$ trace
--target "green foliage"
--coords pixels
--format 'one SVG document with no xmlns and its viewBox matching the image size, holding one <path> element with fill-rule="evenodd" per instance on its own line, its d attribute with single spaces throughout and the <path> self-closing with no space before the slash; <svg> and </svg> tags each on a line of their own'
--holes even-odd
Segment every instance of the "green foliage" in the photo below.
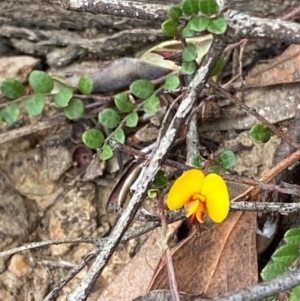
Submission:
<svg viewBox="0 0 300 301">
<path fill-rule="evenodd" d="M 220 156 L 220 166 L 224 169 L 228 169 L 232 168 L 235 164 L 236 163 L 236 159 L 235 155 L 232 151 L 228 150 L 225 150 Z"/>
<path fill-rule="evenodd" d="M 148 197 L 152 199 L 156 198 L 158 193 L 159 193 L 159 190 L 157 189 L 149 189 L 147 195 L 148 193 Z"/>
<path fill-rule="evenodd" d="M 191 165 L 197 168 L 202 169 L 204 168 L 205 164 L 205 160 L 201 155 L 197 155 L 193 157 L 191 161 Z"/>
<path fill-rule="evenodd" d="M 142 80 L 137 80 L 133 82 L 130 86 L 130 90 L 132 94 L 138 98 L 142 99 L 146 99 L 150 97 L 153 93 L 155 88 L 154 84 L 150 81 L 141 79 Z"/>
<path fill-rule="evenodd" d="M 217 61 L 212 71 L 210 76 L 212 77 L 217 75 L 220 74 L 224 66 L 224 62 L 222 58 L 220 57 Z"/>
<path fill-rule="evenodd" d="M 103 134 L 100 130 L 96 129 L 90 129 L 86 131 L 85 131 L 82 136 L 82 140 L 85 145 L 91 149 L 99 149 L 102 147 L 104 139 L 104 135 Z"/>
<path fill-rule="evenodd" d="M 0 88 L 3 95 L 11 99 L 16 99 L 24 95 L 25 93 L 25 88 L 21 82 L 17 80 L 11 79 L 7 79 L 3 81 Z"/>
<path fill-rule="evenodd" d="M 113 151 L 111 147 L 112 146 L 107 145 L 103 145 L 105 146 L 103 147 L 101 152 L 99 156 L 100 159 L 104 161 L 109 159 L 113 157 Z"/>
<path fill-rule="evenodd" d="M 214 15 L 212 14 L 217 14 L 219 11 L 219 7 L 216 1 L 217 0 L 200 0 L 199 3 L 199 9 L 203 14 Z"/>
<path fill-rule="evenodd" d="M 193 44 L 189 44 L 183 49 L 182 56 L 183 60 L 186 62 L 190 62 L 194 61 L 197 57 L 197 52 L 196 48 Z"/>
<path fill-rule="evenodd" d="M 184 62 L 181 67 L 182 68 L 181 70 L 183 74 L 187 75 L 191 75 L 195 73 L 197 69 L 197 65 L 195 61 L 191 61 L 193 62 Z"/>
<path fill-rule="evenodd" d="M 145 101 L 143 107 L 143 109 L 146 113 L 151 114 L 155 114 L 158 110 L 158 106 L 160 102 L 160 101 L 158 97 L 154 95 L 153 95 Z"/>
<path fill-rule="evenodd" d="M 11 103 L 6 107 L 1 110 L 1 115 L 3 119 L 6 123 L 11 124 L 15 123 L 18 119 L 20 112 L 20 110 L 17 104 L 15 103 Z"/>
<path fill-rule="evenodd" d="M 45 72 L 36 70 L 35 70 L 33 71 L 32 71 L 29 77 L 29 83 L 35 93 L 41 93 L 46 94 L 44 93 L 49 93 L 53 90 L 54 86 L 54 83 L 50 75 Z"/>
<path fill-rule="evenodd" d="M 182 33 L 182 37 L 184 38 L 188 38 L 193 37 L 194 33 L 194 32 L 186 27 L 184 29 L 183 27 Z"/>
<path fill-rule="evenodd" d="M 296 286 L 298 287 L 294 287 L 291 291 L 290 294 L 289 301 L 299 301 L 300 299 L 300 286 Z"/>
<path fill-rule="evenodd" d="M 118 128 L 114 133 L 114 137 L 119 143 L 124 144 L 125 140 L 125 134 L 122 128 Z"/>
<path fill-rule="evenodd" d="M 289 267 L 295 260 L 297 258 L 298 254 L 298 248 L 296 245 L 286 244 L 282 246 L 275 251 L 272 256 L 272 260 L 275 262 L 280 262 L 284 264 Z"/>
<path fill-rule="evenodd" d="M 173 37 L 177 35 L 178 31 L 178 23 L 172 19 L 167 19 L 169 20 L 164 21 L 161 26 L 163 32 L 168 36 L 169 36 Z"/>
<path fill-rule="evenodd" d="M 176 22 L 177 22 L 182 15 L 182 10 L 180 6 L 176 5 L 173 5 L 169 8 L 168 13 L 169 18 Z"/>
<path fill-rule="evenodd" d="M 127 117 L 126 122 L 126 126 L 129 127 L 136 127 L 138 123 L 139 116 L 138 116 L 137 112 L 133 112 Z"/>
<path fill-rule="evenodd" d="M 134 106 L 130 101 L 129 97 L 127 93 L 121 93 L 114 96 L 114 101 L 117 107 L 121 112 L 125 113 L 129 113 L 133 111 L 134 110 Z"/>
<path fill-rule="evenodd" d="M 54 96 L 54 100 L 57 106 L 62 107 L 67 107 L 69 102 L 73 96 L 73 92 L 69 89 L 70 88 L 64 87 Z"/>
<path fill-rule="evenodd" d="M 163 87 L 164 89 L 169 91 L 176 90 L 180 85 L 180 80 L 178 76 L 176 75 L 169 75 L 166 79 L 164 84 Z"/>
<path fill-rule="evenodd" d="M 92 93 L 93 89 L 93 81 L 89 76 L 83 75 L 85 76 L 81 76 L 81 77 L 78 84 L 78 88 L 81 93 L 86 95 L 90 95 Z"/>
<path fill-rule="evenodd" d="M 292 228 L 286 232 L 284 236 L 284 241 L 285 239 L 286 243 L 293 245 L 300 245 L 300 229 L 298 228 Z"/>
<path fill-rule="evenodd" d="M 99 113 L 98 118 L 99 122 L 104 126 L 110 129 L 116 128 L 120 122 L 121 118 L 120 116 L 114 109 L 110 108 L 107 108 L 103 110 L 103 111 Z"/>
<path fill-rule="evenodd" d="M 36 116 L 41 114 L 44 108 L 45 104 L 45 98 L 44 94 L 38 93 L 31 96 L 25 100 L 24 105 L 25 109 L 28 113 L 30 115 Z"/>
<path fill-rule="evenodd" d="M 266 281 L 269 280 L 271 280 L 289 270 L 289 268 L 286 264 L 279 262 L 273 262 L 275 263 L 268 264 L 263 270 L 261 274 L 262 279 Z"/>
<path fill-rule="evenodd" d="M 72 98 L 69 102 L 67 107 L 64 108 L 64 112 L 67 118 L 73 120 L 79 119 L 79 118 L 83 116 L 85 109 L 84 104 L 81 99 L 76 98 Z"/>
<path fill-rule="evenodd" d="M 210 20 L 209 25 L 208 23 L 207 29 L 208 31 L 214 34 L 220 35 L 224 33 L 226 33 L 225 32 L 227 28 L 227 22 L 224 18 L 220 17 L 218 17 L 218 18 Z"/>
<path fill-rule="evenodd" d="M 201 32 L 207 29 L 207 27 L 210 21 L 209 18 L 201 16 L 202 17 L 197 16 L 190 20 L 186 26 L 187 29 L 194 31 Z"/>
<path fill-rule="evenodd" d="M 166 171 L 160 170 L 159 170 L 156 175 L 154 179 L 153 183 L 156 187 L 160 188 L 166 185 L 168 181 L 168 178 L 165 172 Z"/>
<path fill-rule="evenodd" d="M 249 133 L 252 140 L 257 143 L 265 143 L 269 141 L 271 137 L 271 132 L 270 128 L 263 124 L 255 124 L 251 129 Z"/>
<path fill-rule="evenodd" d="M 191 15 L 196 14 L 199 12 L 198 0 L 184 0 L 182 4 L 182 8 L 183 12 L 187 15 Z"/>
<path fill-rule="evenodd" d="M 218 162 L 214 161 L 210 166 L 208 170 L 210 173 L 216 173 L 220 172 L 221 168 L 220 164 Z"/>
</svg>

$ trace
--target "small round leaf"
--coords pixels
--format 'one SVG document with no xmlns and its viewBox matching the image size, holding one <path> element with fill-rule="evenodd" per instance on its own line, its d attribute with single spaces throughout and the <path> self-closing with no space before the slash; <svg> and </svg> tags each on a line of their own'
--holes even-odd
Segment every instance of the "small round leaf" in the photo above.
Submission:
<svg viewBox="0 0 300 301">
<path fill-rule="evenodd" d="M 182 33 L 182 37 L 185 38 L 189 38 L 194 36 L 194 32 L 189 29 L 186 27 L 184 29 L 183 27 Z"/>
<path fill-rule="evenodd" d="M 115 131 L 114 136 L 114 137 L 119 143 L 124 144 L 125 140 L 125 134 L 122 128 L 119 128 Z"/>
<path fill-rule="evenodd" d="M 17 104 L 15 103 L 11 103 L 6 107 L 2 109 L 1 114 L 5 122 L 9 124 L 14 124 L 18 119 L 20 112 L 20 110 Z"/>
<path fill-rule="evenodd" d="M 184 0 L 182 4 L 182 8 L 183 12 L 187 15 L 191 15 L 196 14 L 199 12 L 198 1 L 199 0 Z"/>
<path fill-rule="evenodd" d="M 289 267 L 282 263 L 278 262 L 274 262 L 274 263 L 269 264 L 262 270 L 261 275 L 262 279 L 265 281 L 271 280 L 280 275 L 281 275 L 289 270 Z"/>
<path fill-rule="evenodd" d="M 4 96 L 5 96 L 11 99 L 16 99 L 24 95 L 25 93 L 25 88 L 21 82 L 17 80 L 11 79 L 7 79 L 3 81 L 1 85 L 1 90 Z"/>
<path fill-rule="evenodd" d="M 37 93 L 26 99 L 24 103 L 25 110 L 31 115 L 36 116 L 41 114 L 44 108 L 45 104 L 45 98 L 44 94 L 38 93 Z"/>
<path fill-rule="evenodd" d="M 212 71 L 210 76 L 212 77 L 217 75 L 220 74 L 220 73 L 222 70 L 224 66 L 224 62 L 222 58 L 220 57 L 219 57 Z"/>
<path fill-rule="evenodd" d="M 169 8 L 168 13 L 169 18 L 170 18 L 175 21 L 178 21 L 179 19 L 182 15 L 182 8 L 181 10 L 180 6 L 176 5 L 173 5 Z"/>
<path fill-rule="evenodd" d="M 164 21 L 161 26 L 162 29 L 165 34 L 172 37 L 176 36 L 176 35 L 178 32 L 178 23 L 175 21 L 171 19 L 167 19 L 169 20 Z"/>
<path fill-rule="evenodd" d="M 148 99 L 146 100 L 143 106 L 143 110 L 148 114 L 155 114 L 158 110 L 158 106 L 160 102 L 160 100 L 157 96 L 153 95 Z"/>
<path fill-rule="evenodd" d="M 197 16 L 190 20 L 186 26 L 189 30 L 198 31 L 196 32 L 200 32 L 205 31 L 208 25 L 210 20 L 206 17 L 201 17 Z"/>
<path fill-rule="evenodd" d="M 159 170 L 156 175 L 153 182 L 154 185 L 160 188 L 166 185 L 168 181 L 168 178 L 165 172 L 166 171 L 160 170 Z"/>
<path fill-rule="evenodd" d="M 54 96 L 54 100 L 57 106 L 62 107 L 66 107 L 73 96 L 73 92 L 69 89 L 70 88 L 64 87 Z"/>
<path fill-rule="evenodd" d="M 50 75 L 45 72 L 36 70 L 32 71 L 29 77 L 29 83 L 35 93 L 49 93 L 53 90 L 54 86 L 54 83 Z"/>
<path fill-rule="evenodd" d="M 199 9 L 203 14 L 214 15 L 212 14 L 217 14 L 219 11 L 219 6 L 216 1 L 217 0 L 200 0 L 199 3 Z"/>
<path fill-rule="evenodd" d="M 218 173 L 221 169 L 221 167 L 218 162 L 213 162 L 209 168 L 209 172 L 212 173 Z"/>
<path fill-rule="evenodd" d="M 300 229 L 298 228 L 292 228 L 286 232 L 284 236 L 284 241 L 285 239 L 286 243 L 293 245 L 299 245 L 300 243 Z"/>
<path fill-rule="evenodd" d="M 113 157 L 113 153 L 112 148 L 108 145 L 104 145 L 104 147 L 103 147 L 101 152 L 99 156 L 100 159 L 104 161 L 109 159 Z"/>
<path fill-rule="evenodd" d="M 197 155 L 193 157 L 192 156 L 191 165 L 198 168 L 203 169 L 205 165 L 205 160 L 201 155 Z"/>
<path fill-rule="evenodd" d="M 222 34 L 226 31 L 227 27 L 227 22 L 224 18 L 220 17 L 216 18 L 218 19 L 214 19 L 210 20 L 209 25 L 208 23 L 207 29 L 208 31 L 214 34 Z"/>
<path fill-rule="evenodd" d="M 106 109 L 99 113 L 98 118 L 99 122 L 104 126 L 110 129 L 115 128 L 119 125 L 121 118 L 119 114 L 114 110 L 110 108 L 106 108 Z"/>
<path fill-rule="evenodd" d="M 159 193 L 158 189 L 149 189 L 147 193 L 149 198 L 152 199 L 156 198 L 158 193 Z"/>
<path fill-rule="evenodd" d="M 133 82 L 130 86 L 130 90 L 134 96 L 135 95 L 138 98 L 145 99 L 149 98 L 153 93 L 155 88 L 154 84 L 150 81 L 148 80 L 144 80 L 140 79 L 142 80 L 137 80 Z"/>
<path fill-rule="evenodd" d="M 132 112 L 128 117 L 126 120 L 126 126 L 129 127 L 136 127 L 138 123 L 139 116 L 138 116 L 137 112 Z"/>
<path fill-rule="evenodd" d="M 299 301 L 300 299 L 300 286 L 297 286 L 295 287 L 291 290 L 289 295 L 290 295 L 288 300 L 291 301 Z"/>
<path fill-rule="evenodd" d="M 83 133 L 82 138 L 83 143 L 89 148 L 92 149 L 97 149 L 101 148 L 104 140 L 104 136 L 102 132 L 100 130 L 96 129 L 89 129 Z"/>
<path fill-rule="evenodd" d="M 271 132 L 270 128 L 263 124 L 255 124 L 251 129 L 249 133 L 250 133 L 250 137 L 254 142 L 259 143 L 265 143 L 269 141 L 271 137 Z"/>
<path fill-rule="evenodd" d="M 78 84 L 78 88 L 80 92 L 86 95 L 90 95 L 92 93 L 93 89 L 93 81 L 89 76 L 83 75 L 80 79 Z"/>
<path fill-rule="evenodd" d="M 197 65 L 196 62 L 192 61 L 193 62 L 184 62 L 181 67 L 182 71 L 183 74 L 187 75 L 191 75 L 195 73 L 197 69 Z"/>
<path fill-rule="evenodd" d="M 282 246 L 275 251 L 272 256 L 272 260 L 275 262 L 280 262 L 284 264 L 289 267 L 297 258 L 298 256 L 298 249 L 296 245 L 286 244 Z"/>
<path fill-rule="evenodd" d="M 230 150 L 226 150 L 228 151 L 224 151 L 220 156 L 220 164 L 223 169 L 229 169 L 234 166 L 236 162 L 236 158 L 234 153 Z"/>
<path fill-rule="evenodd" d="M 174 75 L 169 75 L 166 79 L 164 84 L 163 87 L 164 89 L 169 91 L 176 90 L 180 85 L 180 80 L 178 76 Z"/>
<path fill-rule="evenodd" d="M 190 62 L 194 61 L 197 57 L 197 52 L 196 48 L 193 44 L 189 44 L 183 49 L 182 56 L 184 61 L 186 62 Z"/>
<path fill-rule="evenodd" d="M 129 97 L 127 93 L 121 93 L 116 95 L 115 94 L 114 101 L 117 107 L 121 112 L 125 113 L 129 113 L 133 111 L 134 109 L 134 105 L 130 102 Z"/>
<path fill-rule="evenodd" d="M 69 102 L 67 107 L 64 108 L 64 112 L 67 118 L 73 120 L 78 119 L 83 116 L 85 109 L 84 104 L 82 101 L 82 100 L 76 98 L 72 98 Z"/>
</svg>

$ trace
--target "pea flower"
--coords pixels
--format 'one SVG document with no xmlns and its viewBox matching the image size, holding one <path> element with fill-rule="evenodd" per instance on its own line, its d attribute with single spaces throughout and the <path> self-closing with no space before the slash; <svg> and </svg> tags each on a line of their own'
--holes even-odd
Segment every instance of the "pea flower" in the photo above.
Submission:
<svg viewBox="0 0 300 301">
<path fill-rule="evenodd" d="M 190 218 L 192 223 L 196 223 L 197 219 L 200 223 L 204 223 L 204 214 L 207 213 L 211 220 L 217 223 L 224 221 L 229 212 L 229 196 L 227 186 L 222 177 L 214 173 L 209 174 L 205 176 L 201 170 L 196 169 L 192 169 L 183 173 L 174 183 L 169 192 L 167 199 L 167 204 L 170 210 L 176 210 L 186 205 L 187 214 L 185 215 Z"/>
</svg>

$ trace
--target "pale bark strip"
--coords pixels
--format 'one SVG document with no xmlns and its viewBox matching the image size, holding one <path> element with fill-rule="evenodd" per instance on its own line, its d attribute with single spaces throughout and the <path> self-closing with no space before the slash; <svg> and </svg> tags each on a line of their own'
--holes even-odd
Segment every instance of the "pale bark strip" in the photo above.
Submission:
<svg viewBox="0 0 300 301">
<path fill-rule="evenodd" d="M 86 300 L 89 293 L 95 282 L 100 275 L 112 254 L 115 250 L 121 239 L 142 203 L 149 187 L 167 155 L 168 151 L 170 148 L 185 119 L 191 112 L 197 98 L 198 93 L 202 90 L 217 59 L 226 46 L 220 40 L 215 39 L 211 48 L 188 88 L 186 96 L 181 103 L 173 119 L 159 145 L 156 151 L 149 162 L 149 164 L 143 171 L 138 185 L 139 189 L 134 194 L 112 232 L 106 244 L 92 266 L 87 275 L 73 293 L 68 298 L 69 301 L 77 301 Z"/>
</svg>

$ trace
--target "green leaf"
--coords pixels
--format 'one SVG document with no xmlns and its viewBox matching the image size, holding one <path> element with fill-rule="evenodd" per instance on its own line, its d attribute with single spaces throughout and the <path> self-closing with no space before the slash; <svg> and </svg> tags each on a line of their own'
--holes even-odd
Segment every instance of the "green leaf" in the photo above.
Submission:
<svg viewBox="0 0 300 301">
<path fill-rule="evenodd" d="M 212 71 L 210 76 L 212 77 L 217 75 L 220 74 L 220 73 L 222 70 L 224 66 L 224 62 L 222 58 L 220 57 L 219 57 Z"/>
<path fill-rule="evenodd" d="M 54 84 L 54 83 L 50 75 L 45 72 L 36 70 L 32 71 L 29 77 L 29 83 L 35 93 L 49 93 L 53 90 Z"/>
<path fill-rule="evenodd" d="M 185 38 L 189 38 L 194 36 L 194 32 L 189 29 L 186 27 L 184 29 L 183 27 L 182 33 L 182 37 Z"/>
<path fill-rule="evenodd" d="M 62 107 L 66 107 L 73 96 L 73 92 L 69 89 L 70 88 L 64 87 L 54 96 L 54 100 L 57 106 Z"/>
<path fill-rule="evenodd" d="M 191 165 L 198 168 L 203 169 L 205 165 L 205 160 L 201 155 L 197 155 L 193 157 L 192 156 Z"/>
<path fill-rule="evenodd" d="M 78 84 L 78 88 L 80 92 L 86 95 L 90 95 L 92 93 L 93 89 L 93 81 L 89 76 L 83 75 L 80 79 Z"/>
<path fill-rule="evenodd" d="M 219 6 L 216 1 L 217 0 L 200 0 L 199 3 L 199 9 L 203 14 L 214 15 L 212 14 L 217 14 L 219 11 Z"/>
<path fill-rule="evenodd" d="M 181 70 L 183 74 L 187 75 L 191 75 L 195 73 L 197 69 L 197 65 L 196 62 L 192 61 L 193 62 L 184 62 L 181 67 Z"/>
<path fill-rule="evenodd" d="M 298 246 L 300 243 L 300 229 L 298 228 L 292 228 L 286 232 L 284 236 L 284 240 L 285 240 L 287 244 L 296 245 Z"/>
<path fill-rule="evenodd" d="M 3 94 L 5 96 L 11 99 L 16 99 L 24 95 L 25 93 L 25 88 L 21 82 L 17 80 L 11 79 L 7 79 L 3 81 L 1 85 L 1 91 Z"/>
<path fill-rule="evenodd" d="M 168 181 L 168 178 L 165 172 L 166 171 L 160 170 L 159 170 L 156 175 L 153 182 L 154 185 L 160 188 L 166 185 Z"/>
<path fill-rule="evenodd" d="M 218 19 L 214 19 L 210 20 L 209 25 L 208 23 L 207 29 L 208 31 L 214 34 L 222 34 L 226 31 L 227 27 L 227 22 L 224 18 L 220 17 L 216 18 Z"/>
<path fill-rule="evenodd" d="M 274 262 L 274 263 L 269 264 L 262 270 L 261 275 L 262 279 L 265 281 L 273 279 L 278 276 L 288 271 L 289 269 L 289 267 L 282 263 L 278 262 Z"/>
<path fill-rule="evenodd" d="M 113 157 L 113 152 L 112 148 L 108 145 L 105 145 L 102 149 L 101 154 L 100 152 L 99 158 L 104 161 L 105 161 Z"/>
<path fill-rule="evenodd" d="M 110 129 L 115 128 L 119 125 L 121 118 L 120 116 L 114 109 L 110 108 L 106 108 L 101 112 L 99 113 L 98 118 L 99 122 L 106 127 Z"/>
<path fill-rule="evenodd" d="M 198 1 L 199 0 L 184 0 L 182 4 L 182 8 L 183 12 L 187 15 L 197 14 L 199 12 Z"/>
<path fill-rule="evenodd" d="M 167 19 L 169 20 L 164 21 L 161 26 L 163 32 L 167 35 L 173 37 L 177 35 L 178 31 L 178 23 L 175 21 L 171 19 Z"/>
<path fill-rule="evenodd" d="M 208 25 L 210 20 L 206 17 L 201 17 L 197 16 L 190 20 L 186 26 L 189 30 L 198 31 L 196 32 L 200 32 L 205 31 Z"/>
<path fill-rule="evenodd" d="M 104 136 L 102 132 L 100 130 L 96 129 L 89 129 L 83 133 L 82 138 L 83 143 L 89 148 L 92 149 L 100 149 L 102 146 L 104 140 Z"/>
<path fill-rule="evenodd" d="M 132 112 L 128 117 L 126 120 L 126 126 L 129 127 L 136 127 L 138 123 L 139 116 L 138 116 L 137 112 Z"/>
<path fill-rule="evenodd" d="M 286 244 L 282 246 L 275 251 L 272 256 L 272 260 L 275 262 L 280 262 L 284 264 L 288 267 L 290 267 L 293 262 L 297 259 L 298 255 L 298 248 L 296 245 Z"/>
<path fill-rule="evenodd" d="M 152 199 L 156 198 L 158 193 L 159 193 L 159 190 L 157 189 L 149 189 L 147 195 L 148 193 L 148 197 Z"/>
<path fill-rule="evenodd" d="M 129 97 L 127 93 L 121 93 L 116 95 L 115 94 L 114 101 L 117 107 L 121 112 L 125 113 L 129 113 L 133 111 L 134 110 L 134 106 L 130 101 Z"/>
<path fill-rule="evenodd" d="M 271 132 L 270 128 L 263 124 L 255 124 L 251 129 L 249 133 L 252 140 L 257 143 L 265 143 L 269 141 L 271 137 Z"/>
<path fill-rule="evenodd" d="M 300 286 L 297 286 L 293 288 L 290 292 L 290 294 L 289 301 L 299 301 L 300 299 Z"/>
<path fill-rule="evenodd" d="M 213 162 L 209 168 L 208 171 L 211 173 L 218 173 L 221 169 L 221 167 L 218 162 Z"/>
<path fill-rule="evenodd" d="M 84 104 L 82 101 L 82 100 L 76 98 L 72 98 L 69 102 L 67 107 L 64 108 L 64 112 L 67 118 L 72 120 L 77 119 L 78 119 L 83 116 L 85 109 Z"/>
<path fill-rule="evenodd" d="M 169 18 L 173 20 L 174 21 L 178 21 L 179 19 L 182 15 L 182 8 L 181 10 L 180 6 L 176 5 L 173 5 L 169 8 L 168 13 Z"/>
<path fill-rule="evenodd" d="M 220 164 L 223 169 L 229 169 L 234 166 L 236 162 L 236 158 L 234 153 L 230 150 L 226 150 L 228 151 L 224 151 L 220 156 Z"/>
<path fill-rule="evenodd" d="M 146 100 L 143 106 L 143 110 L 148 114 L 155 114 L 158 110 L 158 106 L 160 102 L 160 100 L 157 96 L 153 95 L 148 99 Z"/>
<path fill-rule="evenodd" d="M 120 128 L 116 130 L 114 134 L 114 137 L 119 143 L 124 144 L 125 140 L 125 134 L 122 128 Z"/>
<path fill-rule="evenodd" d="M 146 99 L 150 97 L 153 93 L 155 88 L 154 84 L 150 81 L 148 80 L 144 80 L 140 79 L 142 80 L 137 80 L 133 82 L 130 86 L 130 90 L 132 94 L 136 96 L 137 98 Z"/>
<path fill-rule="evenodd" d="M 26 99 L 24 103 L 25 110 L 31 115 L 36 116 L 41 114 L 44 108 L 45 104 L 45 98 L 44 94 L 38 93 L 37 93 Z"/>
<path fill-rule="evenodd" d="M 15 103 L 11 103 L 6 107 L 2 109 L 1 114 L 3 118 L 3 119 L 6 123 L 11 124 L 15 123 L 18 119 L 20 112 L 20 110 L 17 104 Z"/>
<path fill-rule="evenodd" d="M 183 49 L 182 56 L 184 61 L 186 62 L 190 62 L 194 61 L 197 57 L 197 52 L 196 47 L 192 44 L 187 44 L 187 46 Z"/>
<path fill-rule="evenodd" d="M 164 84 L 163 87 L 164 89 L 169 91 L 176 90 L 180 85 L 180 80 L 178 76 L 174 75 L 169 75 L 166 79 Z"/>
</svg>

